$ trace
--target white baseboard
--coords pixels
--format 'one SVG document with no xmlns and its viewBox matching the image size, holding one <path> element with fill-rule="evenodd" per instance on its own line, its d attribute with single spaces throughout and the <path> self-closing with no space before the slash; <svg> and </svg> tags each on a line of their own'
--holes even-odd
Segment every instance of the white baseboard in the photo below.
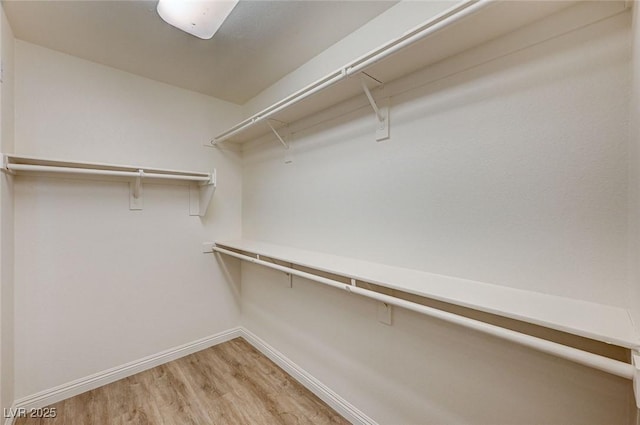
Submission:
<svg viewBox="0 0 640 425">
<path fill-rule="evenodd" d="M 25 408 L 27 412 L 31 409 L 41 408 L 74 396 L 160 365 L 196 352 L 230 340 L 242 336 L 241 328 L 235 328 L 169 349 L 153 355 L 116 367 L 48 389 L 26 397 L 16 400 L 12 406 L 13 409 L 20 408 Z M 13 418 L 6 418 L 5 425 L 13 425 Z"/>
<path fill-rule="evenodd" d="M 296 364 L 254 334 L 242 327 L 238 327 L 176 347 L 164 351 L 147 357 L 51 388 L 23 398 L 16 400 L 11 407 L 14 412 L 19 408 L 28 410 L 44 407 L 149 369 L 238 337 L 242 337 L 254 347 L 284 370 L 313 393 L 352 423 L 362 425 L 377 425 L 377 423 Z M 15 418 L 11 417 L 5 419 L 4 425 L 13 425 Z"/>
<path fill-rule="evenodd" d="M 242 326 L 240 330 L 242 337 L 254 347 L 284 370 L 295 379 L 353 424 L 366 425 L 379 425 L 373 420 L 328 387 L 285 356 Z"/>
</svg>

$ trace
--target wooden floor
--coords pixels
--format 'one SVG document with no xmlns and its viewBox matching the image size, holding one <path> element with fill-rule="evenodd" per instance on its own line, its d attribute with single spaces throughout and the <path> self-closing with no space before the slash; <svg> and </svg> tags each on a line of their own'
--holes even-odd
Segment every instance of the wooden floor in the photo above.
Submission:
<svg viewBox="0 0 640 425">
<path fill-rule="evenodd" d="M 218 425 L 229 424 L 345 424 L 349 423 L 323 402 L 241 338 L 233 340 L 199 352 L 49 406 L 56 408 L 57 416 L 49 419 L 19 418 L 15 425 L 76 425 L 172 424 Z"/>
</svg>

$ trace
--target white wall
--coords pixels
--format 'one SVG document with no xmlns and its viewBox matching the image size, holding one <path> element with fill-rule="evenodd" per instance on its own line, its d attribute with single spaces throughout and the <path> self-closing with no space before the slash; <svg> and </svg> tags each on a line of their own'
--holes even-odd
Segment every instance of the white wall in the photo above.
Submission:
<svg viewBox="0 0 640 425">
<path fill-rule="evenodd" d="M 631 286 L 627 273 L 630 65 L 630 24 L 628 13 L 459 73 L 392 98 L 391 141 L 376 144 L 373 135 L 373 118 L 366 108 L 293 136 L 295 162 L 286 165 L 278 143 L 258 144 L 246 152 L 243 180 L 243 237 L 609 304 L 630 307 Z M 299 280 L 288 290 L 281 274 L 246 264 L 242 266 L 243 324 L 382 424 L 466 423 L 595 424 L 628 422 L 631 396 L 630 382 L 398 309 L 392 328 L 375 322 L 375 303 Z M 483 49 L 489 53 L 499 40 Z"/>
<path fill-rule="evenodd" d="M 144 210 L 130 212 L 128 183 L 52 178 L 22 177 L 15 178 L 16 284 L 15 305 L 16 399 L 237 326 L 240 317 L 237 290 L 211 256 L 200 253 L 202 241 L 241 235 L 241 167 L 237 155 L 203 147 L 204 142 L 240 117 L 240 107 L 43 48 L 17 40 L 16 47 L 16 153 L 55 158 L 207 171 L 217 167 L 219 185 L 206 218 L 188 216 L 188 186 L 143 184 Z"/>
<path fill-rule="evenodd" d="M 0 348 L 0 408 L 8 408 L 14 400 L 14 271 L 14 206 L 12 177 L 2 174 L 0 178 Z M 14 96 L 13 92 L 14 78 L 14 39 L 11 28 L 3 11 L 0 6 L 1 15 L 0 28 L 0 53 L 2 68 L 2 81 L 0 85 L 0 150 L 4 153 L 10 153 L 14 151 Z"/>
<path fill-rule="evenodd" d="M 281 274 L 251 265 L 242 265 L 242 303 L 232 280 L 227 280 L 213 256 L 200 254 L 201 241 L 245 237 L 628 307 L 634 290 L 626 274 L 630 223 L 628 132 L 631 71 L 628 17 L 613 19 L 393 98 L 391 142 L 376 143 L 371 135 L 372 119 L 368 110 L 358 110 L 327 125 L 294 135 L 295 163 L 284 165 L 279 144 L 260 145 L 247 152 L 242 173 L 240 161 L 232 152 L 204 149 L 202 143 L 240 118 L 240 107 L 21 42 L 16 44 L 16 153 L 41 156 L 199 170 L 218 167 L 219 187 L 209 213 L 203 220 L 188 216 L 188 192 L 185 186 L 144 185 L 144 211 L 128 211 L 128 189 L 125 183 L 19 177 L 15 182 L 16 279 L 15 308 L 16 399 L 237 325 L 242 304 L 244 325 L 381 423 L 549 423 L 578 424 L 627 423 L 631 397 L 630 382 L 398 309 L 391 328 L 375 322 L 375 303 L 297 279 L 290 290 Z M 364 36 L 375 27 L 401 32 L 401 21 L 411 27 L 445 4 L 404 2 L 385 16 L 399 25 L 386 27 L 383 19 L 348 38 L 255 98 L 244 110 L 253 110 L 351 59 L 349 52 L 363 53 L 381 42 Z M 8 346 L 4 334 L 7 297 L 2 293 L 2 402 L 12 399 L 5 375 Z M 5 292 L 5 237 L 12 221 L 2 194 L 2 286 Z M 2 84 L 2 149 L 5 139 L 6 88 Z"/>
<path fill-rule="evenodd" d="M 629 156 L 630 160 L 629 177 L 629 265 L 629 279 L 634 289 L 632 296 L 634 317 L 637 321 L 640 316 L 640 224 L 638 218 L 640 214 L 640 122 L 638 118 L 640 114 L 640 5 L 634 1 L 633 18 L 633 37 L 632 92 L 630 114 L 630 141 Z"/>
</svg>

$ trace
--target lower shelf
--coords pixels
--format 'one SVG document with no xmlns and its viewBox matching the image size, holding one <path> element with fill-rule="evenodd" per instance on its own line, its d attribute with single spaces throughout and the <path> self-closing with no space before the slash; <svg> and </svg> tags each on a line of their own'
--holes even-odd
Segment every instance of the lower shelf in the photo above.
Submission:
<svg viewBox="0 0 640 425">
<path fill-rule="evenodd" d="M 638 349 L 640 342 L 628 310 L 623 308 L 485 283 L 353 259 L 250 240 L 236 240 L 232 241 L 216 242 L 217 246 L 264 257 L 345 277 L 416 295 L 553 329 L 575 335 L 631 349 Z"/>
</svg>

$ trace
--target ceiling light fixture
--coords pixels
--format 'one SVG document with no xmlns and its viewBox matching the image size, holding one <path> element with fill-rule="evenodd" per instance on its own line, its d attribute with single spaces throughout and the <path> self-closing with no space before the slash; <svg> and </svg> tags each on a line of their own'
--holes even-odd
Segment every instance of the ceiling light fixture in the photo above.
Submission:
<svg viewBox="0 0 640 425">
<path fill-rule="evenodd" d="M 208 1 L 188 0 L 159 0 L 157 7 L 157 11 L 161 18 L 169 24 L 177 28 L 201 39 L 211 39 L 236 5 L 239 0 L 212 0 Z"/>
</svg>

